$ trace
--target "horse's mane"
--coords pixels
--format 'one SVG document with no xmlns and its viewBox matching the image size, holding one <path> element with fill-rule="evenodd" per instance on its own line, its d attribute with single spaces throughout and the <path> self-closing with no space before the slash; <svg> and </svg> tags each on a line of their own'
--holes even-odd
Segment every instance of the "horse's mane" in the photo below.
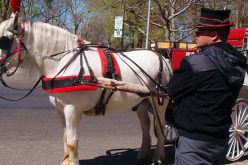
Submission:
<svg viewBox="0 0 248 165">
<path fill-rule="evenodd" d="M 47 23 L 37 22 L 29 22 L 25 24 L 26 31 L 29 33 L 28 40 L 29 43 L 32 43 L 32 51 L 44 57 L 44 56 L 48 56 L 52 54 L 57 53 L 64 51 L 71 50 L 76 47 L 78 37 L 68 31 L 56 26 Z"/>
<path fill-rule="evenodd" d="M 1 22 L 0 25 L 0 32 L 1 32 L 0 36 L 4 35 L 3 34 L 7 29 L 7 25 L 9 21 L 10 20 L 5 20 Z"/>
<path fill-rule="evenodd" d="M 64 29 L 57 26 L 46 23 L 40 22 L 32 22 L 28 21 L 24 23 L 25 27 L 25 37 L 26 43 L 25 43 L 29 53 L 35 54 L 35 58 L 45 58 L 49 58 L 49 56 L 59 53 L 67 51 L 71 51 L 76 48 L 78 47 L 78 36 L 75 35 Z M 24 68 L 23 68 L 25 72 L 29 72 L 33 70 L 32 66 L 29 66 L 30 62 L 27 62 L 28 65 L 24 65 Z M 90 42 L 84 40 L 85 44 Z M 23 61 L 27 60 L 31 60 L 29 59 L 26 59 Z M 40 59 L 39 60 L 36 61 L 40 61 Z"/>
<path fill-rule="evenodd" d="M 45 58 L 58 53 L 66 51 L 70 51 L 77 47 L 77 43 L 78 37 L 75 35 L 66 30 L 56 26 L 47 23 L 37 22 L 25 22 L 25 26 L 26 46 L 28 50 L 28 53 L 32 53 L 35 54 L 36 58 Z M 39 71 L 35 69 L 35 68 L 29 58 L 26 58 L 24 61 L 25 65 L 22 65 L 21 68 L 22 72 L 29 75 L 36 75 Z"/>
</svg>

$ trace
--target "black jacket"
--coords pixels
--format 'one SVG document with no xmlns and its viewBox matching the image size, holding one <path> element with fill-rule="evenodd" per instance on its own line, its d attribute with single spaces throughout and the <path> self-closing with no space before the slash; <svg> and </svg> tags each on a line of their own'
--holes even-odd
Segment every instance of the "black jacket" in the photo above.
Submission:
<svg viewBox="0 0 248 165">
<path fill-rule="evenodd" d="M 187 56 L 182 60 L 179 70 L 175 71 L 169 83 L 168 90 L 169 95 L 175 103 L 176 107 L 174 110 L 174 117 L 175 125 L 178 130 L 180 135 L 190 138 L 200 140 L 209 140 L 227 138 L 229 135 L 229 128 L 232 122 L 231 119 L 231 109 L 235 103 L 243 83 L 246 70 L 246 57 L 231 46 L 231 45 L 224 43 L 216 43 L 207 47 L 198 53 L 193 55 Z"/>
</svg>

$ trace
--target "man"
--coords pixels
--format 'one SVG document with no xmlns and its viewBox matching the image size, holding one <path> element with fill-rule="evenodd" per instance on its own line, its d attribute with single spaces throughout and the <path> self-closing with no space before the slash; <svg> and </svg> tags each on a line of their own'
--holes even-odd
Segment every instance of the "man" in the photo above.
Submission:
<svg viewBox="0 0 248 165">
<path fill-rule="evenodd" d="M 200 51 L 194 55 L 186 56 L 182 61 L 179 68 L 174 74 L 169 83 L 168 89 L 169 95 L 176 105 L 174 112 L 175 125 L 178 130 L 179 136 L 177 140 L 175 162 L 176 165 L 218 165 L 225 164 L 225 157 L 228 146 L 229 128 L 231 124 L 231 110 L 238 96 L 241 87 L 243 83 L 246 70 L 246 59 L 241 53 L 237 51 L 230 45 L 226 43 L 226 41 L 230 31 L 230 27 L 234 25 L 229 23 L 230 10 L 214 10 L 203 8 L 201 11 L 201 17 L 197 25 L 196 38 L 196 44 Z"/>
</svg>

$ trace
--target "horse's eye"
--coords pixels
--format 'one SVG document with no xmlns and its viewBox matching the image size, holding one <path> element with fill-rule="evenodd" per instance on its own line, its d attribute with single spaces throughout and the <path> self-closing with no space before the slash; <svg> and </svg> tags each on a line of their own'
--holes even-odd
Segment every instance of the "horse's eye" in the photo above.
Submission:
<svg viewBox="0 0 248 165">
<path fill-rule="evenodd" d="M 0 38 L 0 49 L 1 49 L 5 50 L 9 48 L 11 41 L 11 39 L 7 38 L 9 37 L 3 36 L 1 37 Z"/>
</svg>

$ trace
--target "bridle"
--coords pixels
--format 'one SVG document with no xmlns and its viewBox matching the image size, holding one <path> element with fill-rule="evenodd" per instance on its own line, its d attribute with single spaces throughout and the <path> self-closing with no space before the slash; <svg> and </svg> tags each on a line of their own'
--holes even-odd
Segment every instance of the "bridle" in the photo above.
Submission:
<svg viewBox="0 0 248 165">
<path fill-rule="evenodd" d="M 25 31 L 25 22 L 21 23 L 21 29 L 22 30 L 18 31 L 18 23 L 14 24 L 13 29 L 9 29 L 8 32 L 9 30 L 12 34 L 12 37 L 10 38 L 3 36 L 0 37 L 0 42 L 5 42 L 1 48 L 0 46 L 0 49 L 5 50 L 7 50 L 7 53 L 5 57 L 1 59 L 0 60 L 0 77 L 1 81 L 3 80 L 2 77 L 3 74 L 6 74 L 6 76 L 12 76 L 17 70 L 19 66 L 23 61 L 22 56 L 22 52 L 24 49 L 27 53 L 27 49 L 24 43 L 23 42 Z M 10 73 L 9 74 L 7 68 L 8 64 L 7 60 L 14 55 L 17 55 L 18 57 L 18 63 L 15 69 Z M 15 38 L 17 38 L 17 46 L 13 52 L 11 52 L 11 51 L 13 44 Z"/>
<path fill-rule="evenodd" d="M 4 50 L 7 52 L 5 57 L 1 59 L 0 60 L 0 80 L 3 85 L 11 89 L 23 91 L 28 91 L 11 87 L 5 83 L 5 82 L 2 76 L 4 75 L 2 74 L 6 74 L 6 76 L 11 76 L 16 72 L 19 67 L 19 66 L 23 61 L 22 52 L 24 49 L 26 54 L 27 52 L 27 48 L 24 43 L 23 40 L 24 40 L 25 28 L 25 22 L 22 22 L 21 24 L 21 28 L 19 29 L 18 30 L 17 17 L 15 17 L 14 24 L 12 29 L 8 29 L 8 31 L 12 33 L 12 35 L 11 37 L 1 36 L 0 39 L 0 49 Z M 8 73 L 7 66 L 9 65 L 8 63 L 8 59 L 13 56 L 14 56 L 17 55 L 18 57 L 18 63 L 14 70 L 10 73 Z M 41 76 L 38 81 L 35 84 L 29 91 L 29 92 L 22 97 L 17 99 L 12 99 L 0 96 L 0 99 L 2 99 L 10 101 L 18 101 L 23 99 L 30 95 L 38 85 L 41 81 L 41 77 L 42 78 Z M 17 39 L 17 47 L 11 52 L 12 47 L 13 45 L 14 39 Z"/>
</svg>

